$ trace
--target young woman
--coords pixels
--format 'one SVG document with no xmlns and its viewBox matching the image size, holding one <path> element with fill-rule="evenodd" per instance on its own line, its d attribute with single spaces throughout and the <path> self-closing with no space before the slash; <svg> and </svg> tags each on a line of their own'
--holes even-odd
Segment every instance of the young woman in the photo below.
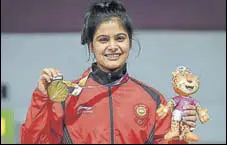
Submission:
<svg viewBox="0 0 227 145">
<path fill-rule="evenodd" d="M 94 55 L 96 62 L 78 79 L 73 82 L 81 87 L 76 93 L 70 93 L 64 102 L 60 103 L 52 101 L 48 95 L 47 91 L 48 85 L 54 77 L 61 75 L 59 70 L 52 68 L 44 68 L 41 74 L 38 85 L 33 94 L 31 104 L 29 108 L 25 123 L 21 126 L 21 143 L 89 143 L 93 144 L 106 143 L 140 143 L 169 143 L 164 139 L 164 135 L 170 130 L 171 116 L 170 112 L 163 120 L 156 115 L 156 111 L 160 103 L 165 104 L 166 100 L 158 91 L 133 78 L 128 74 L 126 61 L 132 44 L 133 30 L 131 22 L 122 3 L 114 0 L 102 0 L 94 3 L 90 6 L 84 17 L 84 23 L 81 40 L 83 45 L 87 45 L 90 52 Z M 195 107 L 188 106 L 185 119 L 190 126 L 195 127 L 196 117 Z M 175 143 L 181 143 L 179 140 Z"/>
</svg>

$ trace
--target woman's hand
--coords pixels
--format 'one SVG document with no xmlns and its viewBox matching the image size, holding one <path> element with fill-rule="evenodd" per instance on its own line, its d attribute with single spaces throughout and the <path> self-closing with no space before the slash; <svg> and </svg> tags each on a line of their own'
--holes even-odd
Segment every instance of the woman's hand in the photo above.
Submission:
<svg viewBox="0 0 227 145">
<path fill-rule="evenodd" d="M 47 90 L 48 82 L 49 84 L 52 80 L 54 76 L 55 77 L 61 75 L 62 75 L 60 71 L 56 69 L 52 68 L 44 68 L 41 73 L 40 75 L 40 79 L 38 81 L 38 87 L 39 91 L 43 94 L 47 94 Z"/>
<path fill-rule="evenodd" d="M 196 107 L 192 105 L 187 105 L 186 107 L 185 105 L 184 111 L 184 115 L 183 119 L 186 123 L 187 124 L 192 128 L 195 128 L 196 127 L 196 123 L 197 117 L 196 116 L 197 112 L 196 111 Z"/>
</svg>

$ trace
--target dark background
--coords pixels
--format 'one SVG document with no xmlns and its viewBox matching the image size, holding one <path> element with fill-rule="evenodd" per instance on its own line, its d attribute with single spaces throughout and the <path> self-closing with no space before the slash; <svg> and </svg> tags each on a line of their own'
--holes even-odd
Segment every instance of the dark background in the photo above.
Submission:
<svg viewBox="0 0 227 145">
<path fill-rule="evenodd" d="M 177 30 L 226 30 L 226 0 L 139 0 L 124 0 L 124 3 L 127 10 L 132 19 L 135 29 L 162 29 L 166 30 L 170 29 Z M 91 0 L 1 0 L 1 32 L 21 33 L 34 32 L 75 32 L 80 31 L 82 23 L 83 14 L 88 5 Z"/>
</svg>

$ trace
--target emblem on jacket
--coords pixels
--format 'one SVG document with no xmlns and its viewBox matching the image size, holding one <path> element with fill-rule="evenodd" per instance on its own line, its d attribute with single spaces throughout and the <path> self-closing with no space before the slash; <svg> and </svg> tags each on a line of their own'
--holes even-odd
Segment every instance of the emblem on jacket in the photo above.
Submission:
<svg viewBox="0 0 227 145">
<path fill-rule="evenodd" d="M 149 111 L 148 107 L 144 104 L 137 104 L 136 106 L 135 104 L 134 110 L 135 116 L 135 120 L 138 125 L 142 126 L 144 125 L 148 122 L 149 118 L 148 117 Z"/>
<path fill-rule="evenodd" d="M 77 109 L 77 113 L 78 115 L 82 114 L 93 113 L 92 107 L 86 106 L 79 106 Z"/>
<path fill-rule="evenodd" d="M 146 115 L 147 112 L 145 106 L 143 105 L 139 106 L 136 107 L 136 112 L 138 116 L 142 117 Z"/>
</svg>

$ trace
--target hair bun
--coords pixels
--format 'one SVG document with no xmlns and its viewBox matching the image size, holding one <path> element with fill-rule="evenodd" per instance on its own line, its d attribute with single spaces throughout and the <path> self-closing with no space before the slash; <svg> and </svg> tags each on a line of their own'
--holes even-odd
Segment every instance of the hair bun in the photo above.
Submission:
<svg viewBox="0 0 227 145">
<path fill-rule="evenodd" d="M 125 8 L 124 7 L 122 2 L 118 0 L 100 0 L 96 1 L 96 2 L 92 4 L 91 11 L 94 13 L 105 12 L 109 13 L 107 12 L 126 12 Z"/>
<path fill-rule="evenodd" d="M 102 3 L 98 3 L 98 7 L 99 6 L 102 8 L 109 7 L 110 3 L 110 1 L 106 1 Z"/>
</svg>

